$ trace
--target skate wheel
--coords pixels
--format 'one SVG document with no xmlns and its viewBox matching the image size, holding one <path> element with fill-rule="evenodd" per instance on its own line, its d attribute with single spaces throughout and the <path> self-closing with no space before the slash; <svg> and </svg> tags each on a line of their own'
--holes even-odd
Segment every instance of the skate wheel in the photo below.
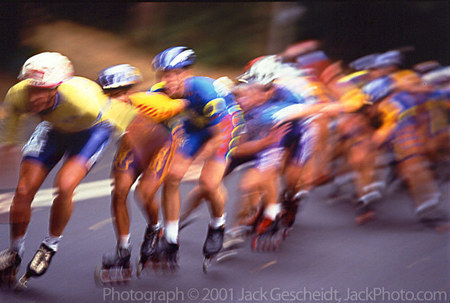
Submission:
<svg viewBox="0 0 450 303">
<path fill-rule="evenodd" d="M 254 236 L 251 243 L 251 247 L 253 251 L 257 251 L 258 247 L 258 236 Z"/>
<path fill-rule="evenodd" d="M 120 281 L 125 284 L 129 283 L 131 281 L 132 277 L 132 269 L 131 267 L 129 268 L 125 268 L 121 270 L 121 277 Z"/>
<path fill-rule="evenodd" d="M 286 240 L 287 236 L 288 237 L 290 229 L 289 231 L 289 228 L 285 228 L 283 231 L 283 240 Z"/>
<path fill-rule="evenodd" d="M 104 284 L 101 277 L 102 273 L 102 269 L 101 266 L 97 266 L 94 271 L 94 279 L 95 283 L 98 287 L 102 287 Z"/>
<path fill-rule="evenodd" d="M 370 211 L 368 212 L 356 217 L 355 220 L 355 221 L 357 225 L 361 225 L 366 223 L 374 219 L 375 215 L 375 213 L 374 211 Z"/>
<path fill-rule="evenodd" d="M 141 274 L 144 268 L 144 265 L 140 262 L 139 257 L 136 262 L 136 277 L 139 278 L 141 277 Z"/>
<path fill-rule="evenodd" d="M 114 274 L 112 275 L 110 274 L 110 270 L 106 269 L 103 269 L 102 266 L 97 266 L 94 272 L 94 278 L 95 282 L 98 287 L 103 287 L 104 285 L 112 282 L 112 276 L 114 276 Z"/>
<path fill-rule="evenodd" d="M 237 255 L 237 250 L 235 249 L 230 249 L 232 250 L 228 250 L 220 252 L 219 253 L 216 257 L 216 261 L 219 263 L 224 261 L 230 257 Z"/>
<path fill-rule="evenodd" d="M 203 261 L 202 268 L 204 273 L 207 274 L 208 272 L 208 268 L 210 265 L 212 260 L 210 259 L 212 258 L 207 258 L 205 257 Z"/>
<path fill-rule="evenodd" d="M 26 289 L 28 287 L 27 282 L 28 284 L 29 277 L 28 277 L 24 274 L 16 283 L 13 287 L 14 290 L 16 291 L 20 291 Z M 10 285 L 12 285 L 11 283 Z"/>
</svg>

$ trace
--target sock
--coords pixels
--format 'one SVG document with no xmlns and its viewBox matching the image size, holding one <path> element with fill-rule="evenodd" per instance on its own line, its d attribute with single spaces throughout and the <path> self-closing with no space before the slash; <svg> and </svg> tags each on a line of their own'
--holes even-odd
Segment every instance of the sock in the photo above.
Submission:
<svg viewBox="0 0 450 303">
<path fill-rule="evenodd" d="M 220 217 L 212 217 L 209 224 L 213 229 L 216 229 L 224 225 L 226 220 L 225 221 L 226 216 L 226 213 L 225 213 Z"/>
<path fill-rule="evenodd" d="M 178 220 L 176 221 L 170 221 L 166 222 L 165 227 L 164 235 L 168 243 L 170 243 L 174 244 L 178 243 L 178 236 L 179 224 Z"/>
<path fill-rule="evenodd" d="M 153 225 L 150 225 L 149 223 L 149 227 L 150 226 L 155 230 L 160 228 L 160 222 L 157 223 Z"/>
<path fill-rule="evenodd" d="M 11 239 L 10 248 L 13 251 L 17 251 L 20 256 L 22 256 L 24 251 L 25 245 L 25 236 L 23 236 L 12 240 Z"/>
<path fill-rule="evenodd" d="M 56 252 L 58 248 L 59 243 L 62 238 L 62 234 L 61 236 L 54 236 L 48 235 L 50 236 L 45 237 L 43 243 L 51 249 Z"/>
<path fill-rule="evenodd" d="M 121 248 L 128 249 L 130 246 L 130 234 L 125 235 L 119 236 L 119 244 L 118 242 L 119 248 Z"/>
<path fill-rule="evenodd" d="M 264 216 L 272 220 L 275 220 L 276 217 L 280 211 L 280 206 L 277 202 L 277 204 L 272 204 L 268 205 L 264 211 Z"/>
</svg>

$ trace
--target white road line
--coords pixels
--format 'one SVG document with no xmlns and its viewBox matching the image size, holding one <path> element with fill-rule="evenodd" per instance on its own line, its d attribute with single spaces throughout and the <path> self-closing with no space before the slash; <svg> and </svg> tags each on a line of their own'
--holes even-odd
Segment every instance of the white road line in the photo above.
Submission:
<svg viewBox="0 0 450 303">
<path fill-rule="evenodd" d="M 81 183 L 75 191 L 73 201 L 77 202 L 95 198 L 108 197 L 108 201 L 110 200 L 112 179 L 105 179 L 96 181 Z M 38 191 L 33 201 L 32 208 L 39 207 L 51 206 L 54 196 L 55 188 L 49 188 L 45 189 L 42 189 Z M 0 194 L 0 214 L 8 212 L 15 192 L 8 192 Z M 186 175 L 183 181 L 190 181 L 198 179 L 201 170 L 201 166 L 193 165 Z M 135 183 L 130 191 L 134 191 L 137 183 Z"/>
<path fill-rule="evenodd" d="M 112 218 L 108 218 L 106 219 L 101 221 L 89 227 L 88 229 L 94 231 L 101 228 L 102 227 L 110 223 L 111 221 L 112 223 Z"/>
</svg>

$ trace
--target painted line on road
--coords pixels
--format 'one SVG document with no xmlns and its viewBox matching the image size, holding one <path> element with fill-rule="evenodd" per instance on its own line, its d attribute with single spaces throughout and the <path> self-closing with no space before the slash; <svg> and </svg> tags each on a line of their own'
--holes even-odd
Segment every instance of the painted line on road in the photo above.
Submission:
<svg viewBox="0 0 450 303">
<path fill-rule="evenodd" d="M 430 260 L 430 257 L 424 257 L 420 259 L 419 259 L 416 261 L 407 266 L 407 269 L 410 269 L 418 264 L 425 262 Z"/>
<path fill-rule="evenodd" d="M 113 218 L 108 218 L 106 219 L 101 221 L 89 227 L 88 230 L 94 231 L 99 229 L 108 224 L 111 222 L 112 222 Z"/>
<path fill-rule="evenodd" d="M 257 273 L 277 263 L 277 260 L 272 260 L 274 261 L 271 261 L 258 268 L 251 271 L 253 273 Z"/>
<path fill-rule="evenodd" d="M 113 179 L 110 178 L 96 181 L 81 183 L 75 191 L 74 195 L 73 202 L 77 202 L 95 198 L 108 197 L 108 202 L 110 201 L 111 191 L 111 186 Z M 40 207 L 51 206 L 54 198 L 55 188 L 40 189 L 35 196 L 32 204 L 32 208 Z M 0 214 L 9 212 L 10 205 L 14 196 L 14 191 L 0 193 Z M 201 171 L 201 165 L 194 165 L 189 170 L 182 182 L 197 180 Z M 137 183 L 136 181 L 130 191 L 134 191 Z"/>
</svg>

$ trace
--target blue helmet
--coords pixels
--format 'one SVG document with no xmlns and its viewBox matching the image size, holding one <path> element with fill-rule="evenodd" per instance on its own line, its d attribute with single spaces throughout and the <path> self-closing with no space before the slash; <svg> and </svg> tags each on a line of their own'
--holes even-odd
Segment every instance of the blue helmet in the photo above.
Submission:
<svg viewBox="0 0 450 303">
<path fill-rule="evenodd" d="M 357 59 L 350 63 L 349 66 L 353 69 L 357 71 L 360 71 L 370 69 L 374 64 L 379 54 L 370 54 L 365 56 L 364 56 Z"/>
<path fill-rule="evenodd" d="M 369 82 L 363 87 L 363 93 L 364 93 L 369 96 L 370 101 L 374 103 L 378 102 L 379 101 L 391 93 L 394 87 L 394 85 L 393 81 L 390 76 L 386 76 L 384 77 L 378 78 Z"/>
<path fill-rule="evenodd" d="M 108 67 L 99 72 L 97 81 L 101 85 L 103 89 L 111 89 L 118 88 L 131 85 L 142 82 L 142 76 L 140 72 L 137 68 L 132 66 L 128 64 L 121 64 Z"/>
<path fill-rule="evenodd" d="M 194 64 L 196 57 L 195 52 L 191 49 L 187 47 L 183 46 L 172 47 L 167 49 L 155 56 L 152 63 L 155 71 L 166 71 L 174 69 L 183 68 Z"/>
<path fill-rule="evenodd" d="M 400 51 L 396 50 L 392 50 L 378 55 L 375 59 L 371 68 L 381 68 L 391 66 L 397 66 L 401 65 L 403 58 L 402 54 Z"/>
</svg>

